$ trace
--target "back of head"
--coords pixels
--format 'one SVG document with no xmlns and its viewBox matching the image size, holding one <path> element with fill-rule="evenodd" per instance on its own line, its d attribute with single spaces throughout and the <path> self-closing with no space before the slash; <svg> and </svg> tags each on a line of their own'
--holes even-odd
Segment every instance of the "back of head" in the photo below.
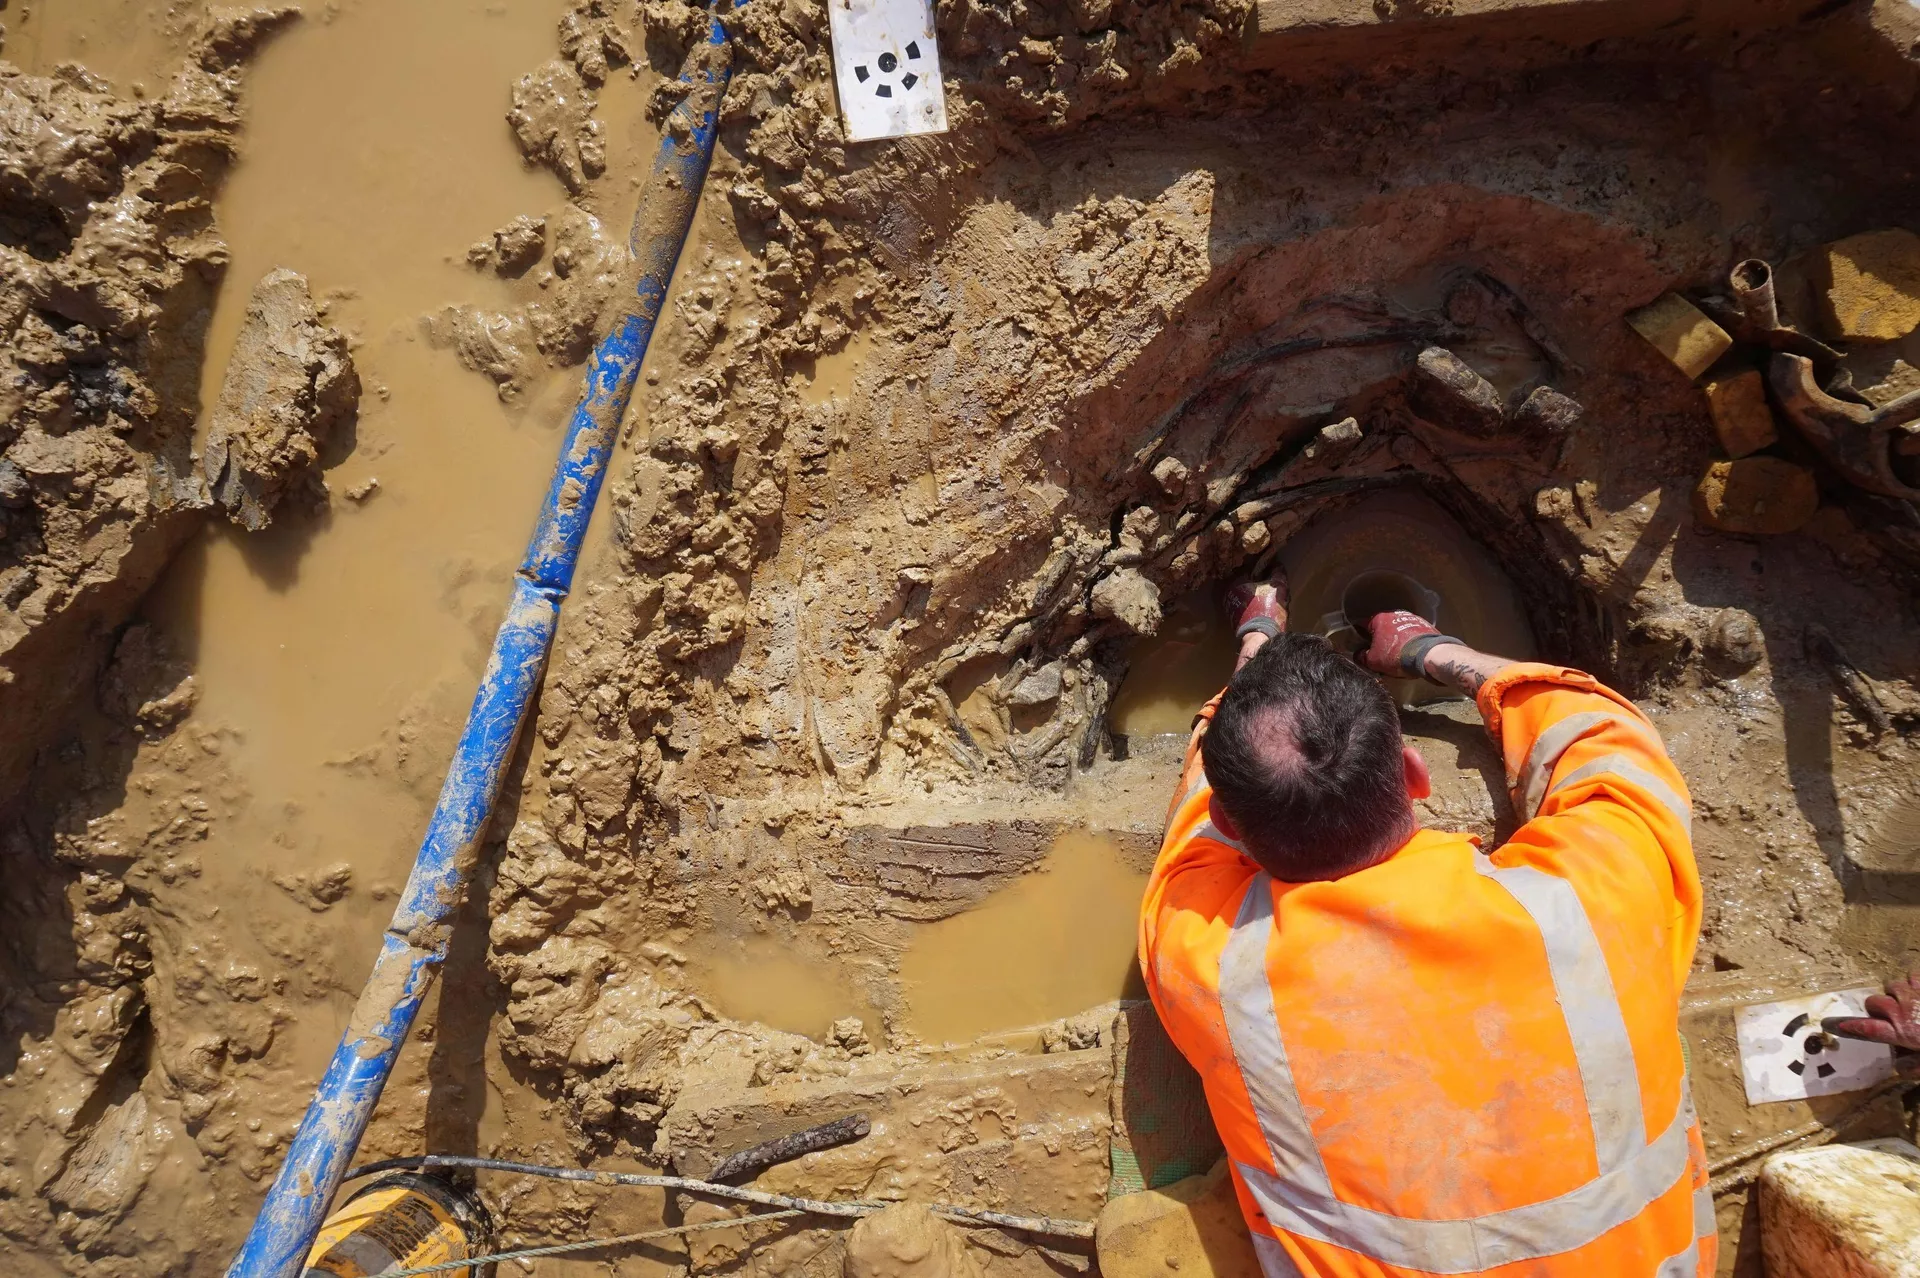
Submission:
<svg viewBox="0 0 1920 1278">
<path fill-rule="evenodd" d="M 1336 878 L 1376 862 L 1396 849 L 1414 830 L 1398 715 L 1392 698 L 1377 680 L 1316 636 L 1284 635 L 1266 644 L 1233 678 L 1202 741 L 1203 763 L 1216 801 L 1237 828 L 1250 855 L 1279 880 L 1297 882 Z"/>
</svg>

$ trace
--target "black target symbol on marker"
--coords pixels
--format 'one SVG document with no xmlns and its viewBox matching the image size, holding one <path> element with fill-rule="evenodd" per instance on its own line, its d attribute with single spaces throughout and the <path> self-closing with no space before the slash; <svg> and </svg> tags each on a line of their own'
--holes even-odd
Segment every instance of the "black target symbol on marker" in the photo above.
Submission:
<svg viewBox="0 0 1920 1278">
<path fill-rule="evenodd" d="M 1815 1059 L 1828 1050 L 1828 1039 L 1824 1031 L 1817 1031 L 1807 1037 L 1801 1044 L 1803 1059 L 1797 1059 L 1788 1063 L 1787 1068 L 1798 1076 L 1804 1076 L 1811 1064 L 1817 1077 L 1824 1079 L 1837 1072 L 1836 1067 L 1828 1061 Z M 1794 1017 L 1782 1031 L 1785 1037 L 1793 1038 L 1809 1025 L 1810 1017 L 1804 1013 Z"/>
<path fill-rule="evenodd" d="M 916 41 L 909 41 L 902 51 L 903 58 L 890 51 L 880 53 L 871 68 L 865 63 L 857 64 L 854 69 L 857 79 L 863 84 L 874 81 L 874 95 L 885 99 L 894 96 L 894 77 L 898 71 L 897 84 L 903 90 L 911 90 L 920 80 L 921 76 L 912 70 L 902 70 L 904 62 L 917 62 L 923 57 Z"/>
</svg>

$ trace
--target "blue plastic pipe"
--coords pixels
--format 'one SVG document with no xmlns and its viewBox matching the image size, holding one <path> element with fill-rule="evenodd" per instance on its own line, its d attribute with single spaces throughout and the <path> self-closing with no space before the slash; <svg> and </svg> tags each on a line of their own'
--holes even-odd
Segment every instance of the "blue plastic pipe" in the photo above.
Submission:
<svg viewBox="0 0 1920 1278">
<path fill-rule="evenodd" d="M 730 51 L 720 21 L 713 19 L 707 43 L 691 52 L 679 79 L 690 89 L 670 117 L 649 181 L 643 189 L 630 238 L 632 288 L 592 354 L 583 395 L 572 414 L 556 469 L 487 665 L 411 874 L 367 983 L 247 1238 L 227 1272 L 229 1278 L 295 1278 L 303 1264 L 445 953 L 454 915 L 464 898 L 516 740 L 533 699 L 625 409 L 693 218 L 715 145 L 718 109 L 731 73 Z"/>
</svg>

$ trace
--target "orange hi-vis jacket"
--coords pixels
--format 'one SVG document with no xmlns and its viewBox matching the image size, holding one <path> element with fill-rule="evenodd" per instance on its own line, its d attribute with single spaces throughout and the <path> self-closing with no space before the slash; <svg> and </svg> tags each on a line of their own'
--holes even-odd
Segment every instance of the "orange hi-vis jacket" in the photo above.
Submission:
<svg viewBox="0 0 1920 1278">
<path fill-rule="evenodd" d="M 1506 1278 L 1694 1278 L 1714 1273 L 1717 1249 L 1713 1206 L 1678 1033 L 1678 1003 L 1697 939 L 1701 902 L 1686 789 L 1650 722 L 1629 702 L 1576 670 L 1515 663 L 1481 688 L 1478 705 L 1503 754 L 1521 828 L 1489 856 L 1471 836 L 1421 830 L 1384 862 L 1332 881 L 1276 882 L 1212 824 L 1197 727 L 1142 911 L 1140 949 L 1148 990 L 1171 1037 L 1200 1073 L 1266 1276 L 1490 1275 Z"/>
</svg>

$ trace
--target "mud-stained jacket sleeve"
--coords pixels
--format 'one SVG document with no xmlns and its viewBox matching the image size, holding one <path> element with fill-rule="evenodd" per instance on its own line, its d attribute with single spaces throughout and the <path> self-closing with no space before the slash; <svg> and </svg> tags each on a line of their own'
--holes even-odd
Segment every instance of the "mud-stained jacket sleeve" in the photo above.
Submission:
<svg viewBox="0 0 1920 1278">
<path fill-rule="evenodd" d="M 1185 1048 L 1181 1026 L 1193 1002 L 1184 993 L 1213 983 L 1218 947 L 1234 906 L 1258 868 L 1241 848 L 1217 830 L 1211 820 L 1211 788 L 1206 779 L 1201 756 L 1201 741 L 1221 698 L 1217 694 L 1201 711 L 1188 747 L 1179 785 L 1170 804 L 1164 841 L 1143 898 L 1139 938 L 1140 965 L 1147 989 L 1171 1035 Z"/>
<path fill-rule="evenodd" d="M 1570 871 L 1596 867 L 1595 858 L 1610 859 L 1609 871 L 1641 875 L 1652 894 L 1621 899 L 1658 901 L 1665 910 L 1676 982 L 1683 982 L 1691 965 L 1701 917 L 1701 888 L 1691 841 L 1690 794 L 1650 720 L 1629 701 L 1578 670 L 1516 662 L 1483 686 L 1477 699 L 1489 731 L 1502 748 L 1506 778 L 1522 826 L 1507 846 L 1546 869 L 1564 863 Z"/>
</svg>

